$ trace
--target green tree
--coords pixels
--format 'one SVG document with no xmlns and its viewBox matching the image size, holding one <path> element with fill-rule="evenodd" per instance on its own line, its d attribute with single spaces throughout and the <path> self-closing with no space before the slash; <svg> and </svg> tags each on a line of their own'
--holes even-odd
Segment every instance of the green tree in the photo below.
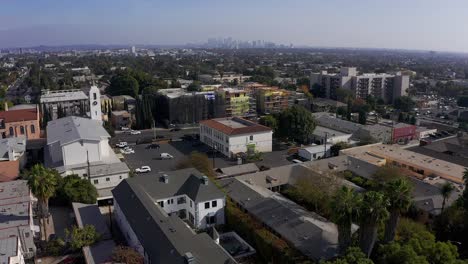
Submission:
<svg viewBox="0 0 468 264">
<path fill-rule="evenodd" d="M 328 261 L 324 262 L 322 261 L 318 263 L 320 264 L 373 264 L 374 262 L 370 259 L 363 253 L 359 247 L 349 247 L 344 256 L 333 261 Z"/>
<path fill-rule="evenodd" d="M 397 98 L 396 98 L 394 102 L 394 107 L 399 110 L 403 112 L 411 112 L 416 105 L 416 104 L 410 97 L 406 96 L 402 96 Z"/>
<path fill-rule="evenodd" d="M 134 249 L 130 247 L 121 246 L 117 246 L 114 250 L 112 254 L 112 260 L 116 263 L 137 264 L 143 264 L 144 262 L 144 258 Z"/>
<path fill-rule="evenodd" d="M 282 138 L 288 138 L 300 143 L 304 143 L 308 141 L 314 130 L 316 126 L 314 118 L 310 112 L 303 107 L 298 105 L 295 105 L 279 113 L 278 122 L 278 136 Z"/>
<path fill-rule="evenodd" d="M 351 147 L 348 143 L 344 142 L 339 142 L 331 146 L 330 151 L 331 155 L 334 156 L 338 156 L 340 150 L 346 149 Z"/>
<path fill-rule="evenodd" d="M 454 189 L 453 185 L 449 182 L 446 182 L 441 186 L 440 193 L 442 195 L 443 199 L 441 211 L 444 211 L 446 203 L 446 201 L 450 196 L 454 190 Z"/>
<path fill-rule="evenodd" d="M 346 117 L 347 115 L 347 108 L 344 106 L 340 106 L 342 107 L 338 107 L 336 111 L 337 116 L 341 117 L 342 118 Z"/>
<path fill-rule="evenodd" d="M 457 105 L 463 107 L 468 107 L 468 96 L 464 95 L 463 96 L 459 96 L 457 100 Z"/>
<path fill-rule="evenodd" d="M 39 216 L 42 220 L 45 239 L 46 240 L 48 239 L 47 234 L 45 223 L 46 223 L 45 219 L 49 217 L 49 199 L 55 195 L 58 186 L 60 181 L 60 176 L 57 171 L 52 169 L 46 168 L 40 164 L 35 164 L 27 173 L 27 181 L 28 185 L 31 190 L 32 194 L 38 199 L 39 212 Z"/>
<path fill-rule="evenodd" d="M 401 245 L 395 242 L 390 243 L 385 245 L 381 245 L 378 251 L 378 263 L 385 264 L 429 264 L 425 257 L 418 255 L 410 245 Z"/>
<path fill-rule="evenodd" d="M 83 179 L 76 175 L 70 175 L 63 178 L 63 179 L 59 189 L 57 193 L 61 198 L 69 203 L 76 202 L 90 204 L 95 204 L 98 196 L 97 191 L 93 184 L 87 179 Z"/>
<path fill-rule="evenodd" d="M 387 197 L 389 201 L 389 205 L 388 209 L 390 213 L 390 215 L 385 225 L 384 240 L 383 238 L 384 244 L 394 240 L 396 230 L 401 213 L 403 213 L 407 211 L 411 203 L 412 198 L 411 195 L 412 191 L 412 187 L 410 183 L 405 179 L 400 178 L 392 181 L 386 184 L 385 187 L 384 192 Z"/>
<path fill-rule="evenodd" d="M 195 151 L 193 151 L 188 158 L 185 159 L 179 162 L 175 167 L 177 169 L 192 168 L 192 167 L 196 169 L 212 179 L 216 178 L 215 177 L 215 173 L 213 168 L 212 163 L 206 154 Z"/>
<path fill-rule="evenodd" d="M 272 115 L 265 115 L 267 116 L 263 116 L 259 119 L 259 123 L 262 125 L 266 126 L 270 128 L 275 132 L 273 133 L 277 133 L 278 127 L 278 120 Z"/>
<path fill-rule="evenodd" d="M 365 110 L 360 110 L 359 113 L 359 117 L 358 121 L 360 125 L 361 124 L 365 125 L 367 121 L 367 112 L 363 111 Z"/>
<path fill-rule="evenodd" d="M 361 200 L 361 196 L 355 193 L 354 189 L 344 186 L 339 190 L 337 191 L 332 200 L 331 203 L 332 220 L 338 227 L 338 236 L 340 251 L 345 252 L 351 243 L 352 227 L 353 221 L 357 220 L 359 204 Z"/>
<path fill-rule="evenodd" d="M 86 225 L 82 228 L 79 228 L 75 226 L 73 226 L 71 230 L 66 229 L 65 231 L 69 241 L 71 249 L 74 250 L 78 250 L 86 246 L 90 246 L 94 244 L 99 241 L 100 237 L 100 235 L 96 230 L 94 226 L 90 225 Z"/>
<path fill-rule="evenodd" d="M 201 90 L 201 86 L 199 81 L 194 81 L 187 87 L 187 91 L 192 91 L 190 92 L 194 91 L 193 92 L 199 91 Z"/>
<path fill-rule="evenodd" d="M 135 97 L 138 95 L 139 89 L 139 84 L 137 80 L 133 77 L 129 75 L 125 74 L 123 75 L 117 75 L 112 77 L 110 81 L 110 84 L 106 91 L 107 91 L 107 93 L 113 96 L 122 95 L 129 95 Z"/>
<path fill-rule="evenodd" d="M 369 257 L 372 252 L 374 246 L 377 239 L 377 230 L 379 225 L 388 218 L 389 213 L 387 209 L 389 204 L 388 200 L 385 195 L 379 192 L 369 191 L 364 194 L 362 202 L 360 203 L 359 212 L 359 244 L 362 251 Z"/>
</svg>

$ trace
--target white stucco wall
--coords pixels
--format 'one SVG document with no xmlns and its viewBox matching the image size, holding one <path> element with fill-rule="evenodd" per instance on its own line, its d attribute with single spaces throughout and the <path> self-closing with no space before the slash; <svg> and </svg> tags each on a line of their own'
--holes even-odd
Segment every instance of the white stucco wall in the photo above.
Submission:
<svg viewBox="0 0 468 264">
<path fill-rule="evenodd" d="M 218 199 L 206 201 L 198 203 L 197 206 L 198 211 L 196 213 L 195 219 L 197 227 L 201 229 L 205 229 L 211 226 L 206 224 L 206 217 L 216 215 L 216 221 L 215 225 L 225 224 L 224 208 L 225 206 L 225 200 L 224 198 L 222 199 Z M 211 203 L 210 204 L 210 208 L 209 209 L 205 209 L 205 203 L 207 202 Z M 217 204 L 216 207 L 212 207 L 212 201 L 216 201 Z"/>
<path fill-rule="evenodd" d="M 66 145 L 62 147 L 63 158 L 64 160 L 64 165 L 67 166 L 78 164 L 82 164 L 87 162 L 87 152 L 88 150 L 89 162 L 101 161 L 103 158 L 101 155 L 100 145 L 101 146 L 100 142 L 92 141 L 85 141 L 81 142 L 77 141 Z"/>
<path fill-rule="evenodd" d="M 114 216 L 116 221 L 120 228 L 121 232 L 124 236 L 129 246 L 137 250 L 140 254 L 144 256 L 144 249 L 130 225 L 126 217 L 121 210 L 116 200 L 114 198 Z"/>
</svg>

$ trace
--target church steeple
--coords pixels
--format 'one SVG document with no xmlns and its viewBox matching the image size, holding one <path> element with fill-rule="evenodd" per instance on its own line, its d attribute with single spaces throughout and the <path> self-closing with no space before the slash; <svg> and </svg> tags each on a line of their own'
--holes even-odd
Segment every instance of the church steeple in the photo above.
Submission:
<svg viewBox="0 0 468 264">
<path fill-rule="evenodd" d="M 96 120 L 102 121 L 101 103 L 100 96 L 100 91 L 97 86 L 93 84 L 89 92 L 90 114 L 91 119 Z"/>
</svg>

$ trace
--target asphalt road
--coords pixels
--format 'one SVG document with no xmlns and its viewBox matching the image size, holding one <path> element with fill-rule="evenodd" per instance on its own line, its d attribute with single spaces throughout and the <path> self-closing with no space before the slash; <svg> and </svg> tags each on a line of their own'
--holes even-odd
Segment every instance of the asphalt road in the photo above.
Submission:
<svg viewBox="0 0 468 264">
<path fill-rule="evenodd" d="M 129 133 L 121 131 L 116 131 L 116 135 L 110 141 L 113 146 L 120 141 L 124 141 L 130 144 L 135 144 L 139 140 L 148 140 L 154 138 L 154 131 L 150 129 L 148 130 L 141 130 L 141 134 L 137 135 L 132 135 Z M 189 128 L 178 131 L 171 132 L 169 129 L 156 129 L 155 136 L 164 136 L 164 139 L 167 140 L 171 139 L 176 140 L 182 137 L 186 134 L 199 134 L 199 128 Z"/>
</svg>

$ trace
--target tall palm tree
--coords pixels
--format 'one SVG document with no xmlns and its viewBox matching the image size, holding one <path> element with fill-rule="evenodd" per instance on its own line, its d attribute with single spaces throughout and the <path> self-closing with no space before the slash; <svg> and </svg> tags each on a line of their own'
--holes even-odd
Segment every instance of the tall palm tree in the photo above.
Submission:
<svg viewBox="0 0 468 264">
<path fill-rule="evenodd" d="M 45 219 L 48 218 L 49 210 L 48 203 L 50 198 L 54 196 L 56 190 L 59 183 L 60 176 L 56 170 L 46 168 L 40 164 L 35 164 L 27 174 L 27 179 L 28 185 L 31 190 L 32 194 L 38 199 L 38 204 L 39 208 L 38 213 L 41 220 L 42 220 L 45 238 L 47 241 L 47 232 L 46 228 Z"/>
<path fill-rule="evenodd" d="M 447 182 L 443 184 L 440 190 L 440 194 L 442 195 L 443 199 L 441 211 L 444 211 L 446 203 L 446 201 L 453 191 L 454 189 L 453 185 L 449 182 Z"/>
<path fill-rule="evenodd" d="M 394 240 L 396 229 L 401 213 L 407 211 L 411 203 L 412 197 L 411 198 L 412 186 L 406 179 L 400 178 L 387 183 L 384 187 L 384 192 L 389 200 L 389 206 L 388 208 L 390 215 L 385 225 L 384 244 Z"/>
<path fill-rule="evenodd" d="M 369 191 L 364 194 L 363 199 L 359 207 L 359 222 L 360 226 L 359 233 L 359 244 L 362 251 L 369 257 L 372 252 L 374 246 L 377 238 L 377 231 L 378 225 L 387 219 L 389 215 L 387 208 L 389 204 L 388 200 L 383 193 L 378 192 L 374 191 Z"/>
<path fill-rule="evenodd" d="M 340 252 L 342 253 L 346 252 L 347 249 L 351 243 L 352 227 L 353 221 L 357 220 L 358 206 L 361 200 L 361 195 L 357 194 L 353 189 L 344 186 L 336 192 L 331 203 L 332 215 L 333 222 L 337 224 L 338 230 L 338 236 Z"/>
</svg>

